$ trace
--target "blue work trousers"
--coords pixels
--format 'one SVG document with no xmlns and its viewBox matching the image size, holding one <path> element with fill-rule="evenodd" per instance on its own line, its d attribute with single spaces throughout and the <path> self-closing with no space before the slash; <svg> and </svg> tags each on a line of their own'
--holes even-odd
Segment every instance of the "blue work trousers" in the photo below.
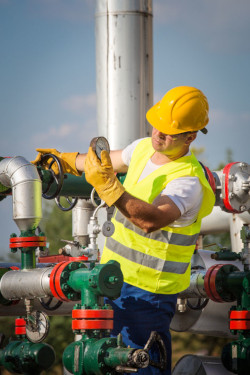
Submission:
<svg viewBox="0 0 250 375">
<path fill-rule="evenodd" d="M 113 301 L 106 299 L 106 303 L 110 304 L 114 311 L 114 328 L 111 335 L 116 336 L 121 332 L 124 344 L 133 348 L 143 348 L 148 340 L 150 335 L 151 331 L 157 331 L 161 336 L 167 349 L 167 369 L 163 371 L 151 366 L 147 368 L 138 370 L 139 375 L 171 375 L 171 336 L 169 331 L 169 327 L 175 310 L 177 295 L 156 294 L 144 290 L 126 283 L 124 283 L 121 292 L 121 296 L 117 299 Z M 157 362 L 159 361 L 157 345 L 154 345 L 150 351 L 150 355 L 153 360 Z"/>
</svg>

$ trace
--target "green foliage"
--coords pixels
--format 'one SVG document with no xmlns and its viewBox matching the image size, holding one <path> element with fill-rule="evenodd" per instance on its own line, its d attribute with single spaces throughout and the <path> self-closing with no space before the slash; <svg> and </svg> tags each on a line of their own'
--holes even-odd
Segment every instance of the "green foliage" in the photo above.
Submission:
<svg viewBox="0 0 250 375">
<path fill-rule="evenodd" d="M 205 151 L 205 148 L 203 147 L 198 148 L 194 146 L 193 145 L 190 149 L 196 157 L 197 159 L 201 161 L 201 162 L 206 164 L 206 162 L 203 155 Z"/>
<path fill-rule="evenodd" d="M 41 230 L 44 232 L 47 238 L 47 242 L 49 242 L 49 250 L 50 254 L 57 254 L 60 248 L 66 244 L 61 241 L 61 239 L 68 240 L 72 240 L 72 211 L 64 212 L 58 208 L 54 201 L 46 201 L 44 203 L 43 218 L 40 225 Z M 64 200 L 62 197 L 62 205 L 64 204 Z"/>
<path fill-rule="evenodd" d="M 220 170 L 224 168 L 225 166 L 226 165 L 233 162 L 233 152 L 232 150 L 228 148 L 227 150 L 226 148 L 226 157 L 225 162 L 220 162 L 217 168 L 217 170 Z"/>
<path fill-rule="evenodd" d="M 210 356 L 220 357 L 222 349 L 224 345 L 232 340 L 225 338 L 203 335 L 199 334 L 195 334 L 187 332 L 175 332 L 171 331 L 172 341 L 172 361 L 174 366 L 179 359 L 183 356 L 188 354 L 192 354 Z"/>
<path fill-rule="evenodd" d="M 204 236 L 203 243 L 204 250 L 205 249 L 213 251 L 218 251 L 222 248 L 232 249 L 231 248 L 231 246 L 230 233 L 217 233 L 219 234 L 209 235 Z"/>
<path fill-rule="evenodd" d="M 55 363 L 51 369 L 46 373 L 50 375 L 55 374 L 63 374 L 57 371 L 62 371 L 62 355 L 64 350 L 70 343 L 74 341 L 74 337 L 71 326 L 72 322 L 72 318 L 69 316 L 50 316 L 50 331 L 48 336 L 45 341 L 47 343 L 53 347 L 55 351 L 56 355 L 56 359 Z"/>
</svg>

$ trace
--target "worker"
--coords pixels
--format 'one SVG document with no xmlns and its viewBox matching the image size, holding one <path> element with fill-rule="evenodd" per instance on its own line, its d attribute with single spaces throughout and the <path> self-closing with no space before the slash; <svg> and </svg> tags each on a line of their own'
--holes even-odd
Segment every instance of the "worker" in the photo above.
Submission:
<svg viewBox="0 0 250 375">
<path fill-rule="evenodd" d="M 143 348 L 151 331 L 157 331 L 161 336 L 167 349 L 167 369 L 163 371 L 151 366 L 138 372 L 141 374 L 171 374 L 171 339 L 169 328 L 175 309 L 178 293 L 186 289 L 190 282 L 190 261 L 195 248 L 200 229 L 202 218 L 211 213 L 215 200 L 215 196 L 206 178 L 202 167 L 190 150 L 190 144 L 195 140 L 198 131 L 207 132 L 209 106 L 205 95 L 197 87 L 181 86 L 172 89 L 146 113 L 147 120 L 152 126 L 152 136 L 135 141 L 124 149 L 109 152 L 102 150 L 100 162 L 91 146 L 87 154 L 69 153 L 61 153 L 54 149 L 38 149 L 37 163 L 45 153 L 53 153 L 60 158 L 65 172 L 80 175 L 83 171 L 87 180 L 96 190 L 100 197 L 109 206 L 115 205 L 115 211 L 112 220 L 115 226 L 115 233 L 106 240 L 102 255 L 101 262 L 105 263 L 110 260 L 119 261 L 124 277 L 124 284 L 119 298 L 110 302 L 115 314 L 113 335 L 122 334 L 124 343 L 134 348 Z M 127 172 L 124 184 L 120 183 L 114 172 Z M 156 348 L 152 347 L 151 353 L 154 361 L 158 361 Z"/>
</svg>

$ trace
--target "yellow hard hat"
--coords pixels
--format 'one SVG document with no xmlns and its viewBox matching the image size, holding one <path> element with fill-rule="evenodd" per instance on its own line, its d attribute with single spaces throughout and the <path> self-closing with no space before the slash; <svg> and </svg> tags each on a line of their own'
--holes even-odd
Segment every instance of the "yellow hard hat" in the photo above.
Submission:
<svg viewBox="0 0 250 375">
<path fill-rule="evenodd" d="M 208 131 L 205 128 L 209 120 L 208 114 L 209 110 L 208 102 L 206 96 L 197 88 L 186 86 L 180 86 L 172 89 L 166 93 L 164 97 L 147 112 L 146 117 L 149 123 L 155 128 L 161 132 L 167 134 L 177 134 L 185 132 L 202 130 L 201 131 L 205 133 Z"/>
</svg>

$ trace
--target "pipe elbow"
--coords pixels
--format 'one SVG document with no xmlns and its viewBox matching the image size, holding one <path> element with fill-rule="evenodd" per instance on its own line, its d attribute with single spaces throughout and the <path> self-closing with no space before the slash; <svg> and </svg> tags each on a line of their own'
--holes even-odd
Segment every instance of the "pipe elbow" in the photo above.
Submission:
<svg viewBox="0 0 250 375">
<path fill-rule="evenodd" d="M 42 184 L 36 167 L 24 158 L 20 156 L 15 156 L 17 157 L 3 159 L 0 163 L 0 181 L 3 185 L 12 189 L 13 203 L 13 219 L 21 231 L 33 230 L 37 227 L 42 217 L 42 206 L 41 202 L 42 190 Z"/>
</svg>

